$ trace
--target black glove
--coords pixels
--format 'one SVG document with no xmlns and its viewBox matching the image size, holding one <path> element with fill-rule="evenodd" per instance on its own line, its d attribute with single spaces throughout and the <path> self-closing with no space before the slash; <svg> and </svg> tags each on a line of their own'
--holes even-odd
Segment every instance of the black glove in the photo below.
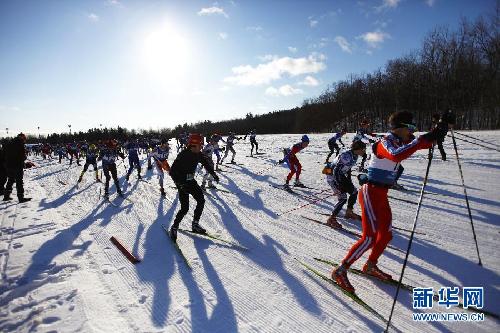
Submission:
<svg viewBox="0 0 500 333">
<path fill-rule="evenodd" d="M 220 180 L 220 179 L 217 174 L 214 173 L 214 174 L 212 175 L 214 179 L 218 184 Z"/>
<path fill-rule="evenodd" d="M 369 138 L 369 142 L 373 144 L 374 142 L 375 144 L 376 140 L 370 139 Z"/>
<path fill-rule="evenodd" d="M 429 132 L 423 135 L 422 136 L 428 141 L 443 141 L 447 134 L 448 130 L 448 123 L 440 121 L 436 126 L 436 127 Z"/>
<path fill-rule="evenodd" d="M 176 186 L 179 191 L 183 191 L 184 189 L 185 184 L 181 183 L 175 183 Z"/>
<path fill-rule="evenodd" d="M 368 181 L 368 176 L 365 174 L 361 173 L 357 175 L 357 178 L 360 186 L 361 186 L 367 183 Z"/>
</svg>

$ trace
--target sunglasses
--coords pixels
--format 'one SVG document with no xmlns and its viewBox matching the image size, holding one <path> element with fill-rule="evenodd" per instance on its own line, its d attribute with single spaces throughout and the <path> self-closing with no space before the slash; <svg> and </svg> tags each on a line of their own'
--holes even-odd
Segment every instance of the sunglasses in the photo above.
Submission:
<svg viewBox="0 0 500 333">
<path fill-rule="evenodd" d="M 409 129 L 411 131 L 409 132 L 413 132 L 417 131 L 417 126 L 415 124 L 407 123 L 401 123 L 401 125 L 402 125 Z"/>
</svg>

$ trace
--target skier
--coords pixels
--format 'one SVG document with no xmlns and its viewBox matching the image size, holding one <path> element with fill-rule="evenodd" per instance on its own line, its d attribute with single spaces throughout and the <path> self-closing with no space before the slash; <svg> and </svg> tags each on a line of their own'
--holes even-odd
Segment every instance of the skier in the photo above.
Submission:
<svg viewBox="0 0 500 333">
<path fill-rule="evenodd" d="M 368 126 L 371 124 L 365 119 L 360 122 L 360 127 L 356 132 L 356 134 L 353 139 L 353 142 L 362 140 L 366 140 L 370 143 L 374 143 L 376 141 L 372 138 L 378 136 L 368 130 Z M 362 158 L 361 164 L 358 169 L 358 171 L 366 173 L 365 164 L 367 158 L 367 154 L 365 153 Z"/>
<path fill-rule="evenodd" d="M 213 169 L 213 164 L 212 155 L 216 149 L 216 145 L 215 141 L 211 140 L 210 140 L 208 144 L 204 147 L 203 148 L 202 153 L 206 156 L 212 167 Z M 205 190 L 206 185 L 208 179 L 208 188 L 215 188 L 215 187 L 212 182 L 213 178 L 210 173 L 206 169 L 206 171 L 203 177 L 201 188 Z M 200 166 L 201 169 L 204 166 Z"/>
<path fill-rule="evenodd" d="M 197 183 L 194 177 L 196 167 L 200 162 L 205 168 L 209 172 L 216 182 L 219 182 L 219 178 L 215 172 L 207 156 L 201 152 L 203 139 L 200 134 L 190 134 L 186 148 L 178 154 L 170 170 L 170 174 L 178 190 L 178 195 L 181 207 L 176 216 L 169 232 L 171 239 L 175 242 L 177 238 L 177 232 L 180 222 L 187 213 L 189 209 L 189 195 L 191 194 L 197 202 L 192 223 L 192 232 L 204 234 L 207 231 L 199 225 L 199 220 L 203 211 L 205 201 L 203 191 Z"/>
<path fill-rule="evenodd" d="M 105 148 L 101 151 L 98 159 L 102 161 L 102 165 L 105 177 L 106 178 L 105 183 L 104 198 L 108 199 L 109 195 L 109 183 L 111 176 L 113 179 L 119 196 L 123 196 L 118 180 L 117 174 L 116 161 L 119 155 L 124 161 L 125 156 L 117 150 L 117 141 L 112 139 L 107 141 Z"/>
<path fill-rule="evenodd" d="M 4 194 L 5 185 L 7 180 L 7 172 L 5 166 L 4 146 L 3 143 L 0 143 L 0 196 L 3 196 Z"/>
<path fill-rule="evenodd" d="M 295 179 L 294 186 L 299 187 L 305 187 L 305 185 L 301 183 L 299 179 L 301 172 L 301 165 L 296 155 L 296 154 L 309 145 L 309 139 L 307 135 L 303 135 L 300 142 L 293 145 L 289 153 L 286 157 L 290 170 L 289 174 L 287 175 L 286 182 L 284 185 L 284 189 L 290 189 L 289 182 L 295 173 Z"/>
<path fill-rule="evenodd" d="M 90 164 L 91 165 L 92 165 L 95 173 L 95 177 L 97 182 L 101 182 L 98 176 L 97 162 L 98 152 L 97 147 L 93 144 L 91 144 L 87 150 L 86 159 L 83 170 L 82 171 L 79 177 L 78 182 L 79 183 L 81 182 L 84 174 L 87 170 Z"/>
<path fill-rule="evenodd" d="M 410 141 L 412 132 L 416 130 L 411 113 L 404 111 L 392 113 L 389 120 L 392 130 L 372 147 L 373 152 L 368 171 L 367 183 L 363 184 L 358 195 L 362 213 L 362 237 L 351 248 L 338 268 L 333 269 L 331 276 L 341 288 L 349 292 L 354 292 L 354 288 L 350 283 L 347 276 L 347 269 L 371 247 L 371 253 L 366 263 L 363 267 L 363 272 L 383 280 L 391 280 L 392 278 L 389 274 L 382 272 L 377 266 L 378 259 L 392 238 L 391 225 L 392 217 L 388 199 L 388 190 L 394 181 L 398 164 L 403 160 L 409 157 L 417 150 L 431 147 L 434 141 L 444 138 L 448 129 L 447 123 L 442 126 L 435 127 L 432 131 Z"/>
<path fill-rule="evenodd" d="M 219 171 L 219 166 L 221 163 L 221 153 L 222 149 L 219 146 L 219 141 L 226 143 L 226 142 L 222 137 L 220 134 L 216 133 L 212 135 L 211 140 L 212 141 L 214 142 L 214 152 L 217 158 L 216 166 L 215 170 Z"/>
<path fill-rule="evenodd" d="M 141 174 L 141 168 L 139 160 L 139 150 L 140 148 L 138 140 L 134 140 L 136 141 L 131 141 L 126 144 L 125 147 L 127 151 L 128 155 L 129 163 L 129 168 L 126 176 L 126 180 L 128 183 L 130 175 L 133 171 L 134 168 L 137 169 L 138 175 L 138 179 L 142 179 Z"/>
<path fill-rule="evenodd" d="M 26 138 L 25 134 L 21 133 L 18 136 L 12 139 L 5 145 L 4 152 L 5 165 L 7 177 L 7 182 L 3 194 L 4 196 L 3 201 L 8 201 L 12 199 L 10 196 L 13 188 L 13 184 L 16 183 L 17 196 L 20 203 L 28 201 L 32 199 L 24 197 L 23 177 L 26 154 L 25 148 Z"/>
<path fill-rule="evenodd" d="M 77 165 L 80 166 L 79 154 L 78 150 L 79 150 L 78 144 L 74 141 L 73 143 L 69 144 L 68 143 L 67 149 L 70 156 L 70 165 L 72 165 L 73 159 L 73 157 L 75 157 L 77 162 Z"/>
<path fill-rule="evenodd" d="M 278 161 L 278 164 L 282 164 L 285 163 L 289 166 L 290 165 L 289 161 L 289 157 L 291 150 L 290 148 L 283 148 L 282 152 L 283 152 L 284 157 Z"/>
<path fill-rule="evenodd" d="M 255 154 L 259 154 L 258 151 L 258 144 L 256 140 L 256 130 L 254 129 L 244 137 L 244 140 L 246 140 L 247 135 L 249 136 L 251 145 L 251 151 L 250 156 L 253 156 L 253 151 L 255 145 Z"/>
<path fill-rule="evenodd" d="M 340 148 L 337 144 L 337 139 L 344 149 L 345 146 L 341 139 L 341 137 L 347 133 L 347 129 L 343 128 L 340 132 L 334 134 L 334 136 L 329 139 L 328 142 L 328 146 L 330 150 L 330 152 L 327 157 L 325 163 L 329 163 L 329 159 L 334 152 L 336 157 L 339 155 L 340 149 Z"/>
<path fill-rule="evenodd" d="M 338 201 L 334 208 L 330 217 L 328 218 L 327 223 L 330 227 L 337 229 L 341 229 L 342 225 L 338 222 L 336 218 L 347 201 L 347 209 L 344 217 L 350 219 L 361 220 L 361 216 L 353 212 L 353 208 L 357 197 L 358 192 L 351 180 L 351 168 L 356 165 L 358 156 L 363 156 L 366 152 L 366 144 L 361 141 L 356 141 L 351 144 L 350 150 L 346 151 L 339 155 L 334 163 L 328 163 L 324 169 L 324 173 L 327 174 L 327 181 L 334 193 L 338 197 Z M 349 199 L 347 199 L 347 194 L 349 194 Z"/>
<path fill-rule="evenodd" d="M 236 163 L 234 160 L 236 153 L 233 147 L 234 145 L 234 139 L 239 140 L 242 138 L 240 137 L 236 137 L 234 133 L 232 132 L 230 132 L 228 137 L 226 139 L 226 144 L 224 157 L 221 160 L 221 164 L 228 155 L 228 154 L 231 150 L 232 155 L 231 164 L 235 164 Z"/>
<path fill-rule="evenodd" d="M 445 161 L 447 156 L 445 151 L 443 147 L 443 141 L 445 140 L 441 140 L 437 141 L 438 150 L 439 150 L 441 157 L 442 160 Z M 440 119 L 440 115 L 438 114 L 434 114 L 432 117 L 432 121 L 433 127 L 437 126 L 437 123 L 438 125 Z"/>
<path fill-rule="evenodd" d="M 59 145 L 56 150 L 57 155 L 58 154 L 59 159 L 59 163 L 60 165 L 63 157 L 69 158 L 67 156 L 67 154 L 66 150 L 64 146 L 65 145 Z"/>
<path fill-rule="evenodd" d="M 169 173 L 170 167 L 168 163 L 169 149 L 168 140 L 162 138 L 160 145 L 155 148 L 150 154 L 147 158 L 151 158 L 154 160 L 159 179 L 159 183 L 161 195 L 164 196 L 166 195 L 164 188 L 164 170 Z"/>
</svg>

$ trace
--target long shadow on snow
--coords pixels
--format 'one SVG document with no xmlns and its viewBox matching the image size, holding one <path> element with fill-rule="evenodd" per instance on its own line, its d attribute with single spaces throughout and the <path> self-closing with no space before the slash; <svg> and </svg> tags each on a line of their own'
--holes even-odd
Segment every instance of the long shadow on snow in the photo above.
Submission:
<svg viewBox="0 0 500 333">
<path fill-rule="evenodd" d="M 104 226 L 111 222 L 112 216 L 118 213 L 121 209 L 116 208 L 109 205 L 98 214 L 95 214 L 105 202 L 100 202 L 89 215 L 70 227 L 61 231 L 53 238 L 42 244 L 32 257 L 31 264 L 20 278 L 16 282 L 16 287 L 0 301 L 0 305 L 5 305 L 13 298 L 22 297 L 42 285 L 51 281 L 50 277 L 57 274 L 60 271 L 66 268 L 77 268 L 76 265 L 69 264 L 59 265 L 52 262 L 54 258 L 63 253 L 70 250 L 79 250 L 80 255 L 83 248 L 87 248 L 90 244 L 86 242 L 80 246 L 74 246 L 73 243 L 78 238 L 82 231 L 86 229 L 99 219 L 102 219 L 101 226 Z M 49 275 L 49 278 L 44 277 L 45 274 Z"/>
<path fill-rule="evenodd" d="M 278 250 L 288 255 L 283 246 L 268 236 L 263 236 L 265 242 L 261 242 L 243 227 L 237 217 L 229 206 L 217 194 L 213 194 L 218 200 L 211 197 L 209 199 L 219 212 L 222 222 L 234 239 L 241 240 L 245 246 L 255 250 L 241 253 L 264 269 L 270 271 L 274 271 L 278 275 L 293 294 L 296 299 L 306 311 L 317 315 L 321 313 L 314 296 L 310 294 L 303 284 L 285 269 L 284 264 Z"/>
<path fill-rule="evenodd" d="M 71 197 L 79 194 L 85 191 L 90 187 L 94 184 L 93 183 L 89 183 L 86 187 L 82 188 L 75 192 L 72 192 L 76 189 L 76 185 L 70 188 L 68 192 L 64 192 L 61 196 L 57 198 L 52 201 L 48 201 L 44 197 L 40 202 L 39 207 L 42 207 L 37 211 L 42 211 L 44 210 L 56 208 L 67 202 L 67 200 Z"/>
</svg>

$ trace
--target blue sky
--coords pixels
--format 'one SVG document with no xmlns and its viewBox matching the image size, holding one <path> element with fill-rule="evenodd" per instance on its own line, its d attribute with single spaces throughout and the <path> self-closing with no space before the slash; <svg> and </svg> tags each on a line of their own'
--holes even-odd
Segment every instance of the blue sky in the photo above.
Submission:
<svg viewBox="0 0 500 333">
<path fill-rule="evenodd" d="M 124 0 L 54 1 L 2 0 L 0 7 L 0 136 L 21 131 L 36 134 L 39 126 L 41 134 L 68 131 L 68 123 L 75 130 L 86 130 L 93 127 L 118 125 L 132 129 L 172 127 L 180 123 L 241 117 L 250 112 L 256 114 L 299 106 L 304 99 L 317 96 L 330 84 L 353 73 L 370 72 L 384 66 L 386 61 L 419 48 L 425 35 L 437 25 L 444 25 L 454 29 L 462 16 L 474 20 L 478 15 L 491 13 L 496 5 L 494 0 L 459 1 L 445 0 L 307 1 L 278 0 L 274 1 L 128 1 Z"/>
</svg>

